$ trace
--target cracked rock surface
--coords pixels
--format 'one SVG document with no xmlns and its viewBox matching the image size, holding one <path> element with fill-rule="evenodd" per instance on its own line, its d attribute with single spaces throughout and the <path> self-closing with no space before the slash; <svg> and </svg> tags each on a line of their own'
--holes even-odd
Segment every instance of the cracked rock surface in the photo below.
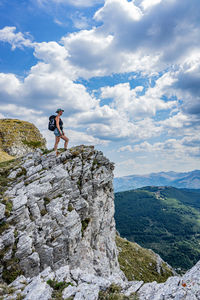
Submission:
<svg viewBox="0 0 200 300">
<path fill-rule="evenodd" d="M 20 276 L 7 287 L 0 285 L 0 295 L 3 295 L 2 299 L 11 300 L 15 299 L 38 300 L 68 299 L 93 300 L 113 299 L 132 300 L 200 300 L 200 261 L 182 277 L 177 276 L 171 277 L 164 283 L 159 284 L 155 282 L 143 284 L 143 281 L 128 281 L 124 280 L 118 275 L 116 273 L 105 278 L 97 275 L 91 274 L 78 268 L 72 269 L 68 266 L 64 266 L 55 271 L 54 271 L 49 267 L 35 277 L 27 278 L 22 275 Z"/>
<path fill-rule="evenodd" d="M 164 283 L 136 281 L 128 281 L 120 269 L 118 261 L 118 253 L 115 242 L 116 231 L 114 217 L 114 198 L 112 182 L 114 165 L 104 156 L 102 152 L 95 150 L 94 147 L 78 146 L 62 153 L 57 158 L 53 152 L 43 156 L 40 151 L 28 154 L 21 159 L 19 164 L 9 170 L 7 185 L 1 192 L 0 217 L 0 299 L 10 299 L 43 300 L 58 299 L 93 300 L 97 299 L 164 300 L 173 299 L 200 300 L 200 261 L 182 277 L 178 276 L 171 277 Z M 111 295 L 116 298 L 107 298 Z"/>
<path fill-rule="evenodd" d="M 11 203 L 12 209 L 6 221 L 9 226 L 1 235 L 1 239 L 4 249 L 1 253 L 3 264 L 0 274 L 4 280 L 5 267 L 7 269 L 10 256 L 6 254 L 11 251 L 11 257 L 16 260 L 21 274 L 27 277 L 32 277 L 37 275 L 46 268 L 51 267 L 54 271 L 64 265 L 74 268 L 87 269 L 89 273 L 104 276 L 108 276 L 114 273 L 122 273 L 119 268 L 115 238 L 114 206 L 112 181 L 113 177 L 113 164 L 103 156 L 102 152 L 94 150 L 94 147 L 79 146 L 56 157 L 54 152 L 43 156 L 39 151 L 23 157 L 20 166 L 22 171 L 19 177 L 20 171 L 12 170 L 9 175 L 12 180 L 3 196 Z M 5 208 L 2 203 L 0 216 L 3 220 Z"/>
</svg>

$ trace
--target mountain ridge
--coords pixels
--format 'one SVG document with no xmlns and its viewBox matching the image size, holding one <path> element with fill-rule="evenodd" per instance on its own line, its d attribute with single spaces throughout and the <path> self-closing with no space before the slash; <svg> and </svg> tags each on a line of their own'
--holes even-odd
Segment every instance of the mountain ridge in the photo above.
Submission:
<svg viewBox="0 0 200 300">
<path fill-rule="evenodd" d="M 194 171 L 186 172 L 173 172 L 175 171 L 163 172 L 153 173 L 141 175 L 130 175 L 122 177 L 115 177 L 114 180 L 114 188 L 115 192 L 125 191 L 128 190 L 140 188 L 146 186 L 172 186 L 177 188 L 200 189 L 200 170 L 192 170 Z"/>
</svg>

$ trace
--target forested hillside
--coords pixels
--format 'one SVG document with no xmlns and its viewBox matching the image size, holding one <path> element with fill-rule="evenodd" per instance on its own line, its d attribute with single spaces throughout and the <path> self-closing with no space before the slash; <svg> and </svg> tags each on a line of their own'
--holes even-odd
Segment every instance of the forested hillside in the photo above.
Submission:
<svg viewBox="0 0 200 300">
<path fill-rule="evenodd" d="M 200 258 L 200 195 L 198 191 L 182 189 L 184 190 L 169 187 L 147 187 L 139 189 L 123 192 L 115 193 L 115 211 L 116 226 L 122 237 L 126 237 L 129 241 L 134 241 L 146 248 L 150 248 L 160 255 L 163 259 L 176 268 L 181 268 L 183 271 L 193 266 Z"/>
</svg>

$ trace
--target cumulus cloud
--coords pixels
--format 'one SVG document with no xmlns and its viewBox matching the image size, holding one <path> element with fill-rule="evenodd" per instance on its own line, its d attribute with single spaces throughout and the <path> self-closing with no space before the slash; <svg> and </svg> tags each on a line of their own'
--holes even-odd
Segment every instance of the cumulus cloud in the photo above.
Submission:
<svg viewBox="0 0 200 300">
<path fill-rule="evenodd" d="M 156 153 L 166 158 L 173 157 L 173 159 L 186 159 L 189 157 L 195 157 L 200 156 L 200 146 L 199 148 L 200 138 L 198 137 L 185 137 L 181 139 L 169 139 L 163 142 L 159 142 L 152 144 L 148 142 L 144 142 L 134 147 L 134 152 L 147 152 Z"/>
<path fill-rule="evenodd" d="M 58 42 L 53 41 L 49 42 L 33 43 L 29 35 L 17 32 L 15 27 L 6 27 L 0 31 L 0 40 L 11 44 L 12 48 L 33 47 L 35 57 L 38 61 L 36 65 L 32 67 L 23 80 L 12 74 L 0 74 L 0 91 L 2 102 L 1 110 L 3 115 L 7 112 L 4 109 L 7 100 L 10 104 L 10 112 L 14 115 L 15 106 L 19 106 L 19 114 L 33 117 L 38 116 L 38 123 L 46 133 L 47 114 L 51 112 L 57 107 L 63 107 L 65 111 L 64 121 L 70 129 L 74 141 L 81 140 L 97 144 L 101 141 L 121 141 L 125 143 L 119 151 L 127 151 L 133 154 L 139 151 L 147 151 L 159 154 L 166 152 L 168 157 L 172 157 L 174 152 L 176 157 L 187 156 L 198 157 L 197 138 L 200 128 L 199 116 L 200 110 L 199 85 L 200 75 L 199 1 L 195 0 L 188 4 L 187 0 L 153 0 L 130 1 L 124 0 L 106 0 L 102 7 L 94 15 L 95 26 L 91 29 L 86 29 L 66 35 Z M 82 84 L 76 82 L 80 78 L 88 79 L 97 76 L 108 76 L 114 73 L 126 73 L 133 72 L 149 79 L 149 84 L 137 83 L 137 77 L 133 77 L 134 88 L 127 82 L 101 88 L 99 92 L 99 100 Z M 84 1 L 78 0 L 73 2 L 74 6 L 89 6 L 101 2 L 88 0 Z M 166 142 L 152 144 L 149 139 L 161 136 Z M 56 4 L 72 4 L 70 0 L 50 0 Z M 82 29 L 87 25 L 77 23 L 76 27 Z M 129 146 L 134 142 L 140 143 L 138 147 Z M 102 105 L 106 99 L 110 100 L 107 105 Z M 48 5 L 46 0 L 39 3 Z"/>
<path fill-rule="evenodd" d="M 130 84 L 128 83 L 119 84 L 112 87 L 105 87 L 101 89 L 101 96 L 104 100 L 104 98 L 113 98 L 112 106 L 116 108 L 120 113 L 128 113 L 132 119 L 146 117 L 155 116 L 158 111 L 163 110 L 167 110 L 171 109 L 177 105 L 177 101 L 169 101 L 171 100 L 166 101 L 162 100 L 162 97 L 167 95 L 171 96 L 168 91 L 168 87 L 172 87 L 171 86 L 174 80 L 168 73 L 166 73 L 158 79 L 154 87 L 149 87 L 143 96 L 139 93 L 144 89 L 140 85 L 133 89 L 130 88 Z"/>
<path fill-rule="evenodd" d="M 159 4 L 161 1 L 164 1 L 162 0 L 143 0 L 140 5 L 140 6 L 145 10 L 149 9 L 155 5 Z"/>
<path fill-rule="evenodd" d="M 71 64 L 75 66 L 79 71 L 79 76 L 87 78 L 95 76 L 100 76 L 106 74 L 110 65 L 109 60 L 117 61 L 115 58 L 110 56 L 109 47 L 112 42 L 113 37 L 110 35 L 106 36 L 100 33 L 98 34 L 95 29 L 90 30 L 83 30 L 77 33 L 73 33 L 66 37 L 63 37 L 61 41 L 68 52 L 70 56 L 69 60 Z"/>
<path fill-rule="evenodd" d="M 122 0 L 107 0 L 102 8 L 97 11 L 94 17 L 95 20 L 102 23 L 100 25 L 90 30 L 81 31 L 68 36 L 62 39 L 64 45 L 70 54 L 70 61 L 77 67 L 85 70 L 81 76 L 89 76 L 87 72 L 89 67 L 90 72 L 90 76 L 106 75 L 116 72 L 141 71 L 151 74 L 153 66 L 154 72 L 164 70 L 171 63 L 181 64 L 183 59 L 187 58 L 192 49 L 199 47 L 200 43 L 198 30 L 199 18 L 198 12 L 199 2 L 194 0 L 188 8 L 188 0 L 180 2 L 175 0 L 157 1 L 149 1 L 151 8 L 144 11 L 132 1 Z M 147 1 L 143 1 L 143 6 L 146 5 Z"/>
<path fill-rule="evenodd" d="M 68 60 L 77 70 L 78 76 L 85 78 L 90 78 L 96 76 L 100 76 L 111 75 L 112 73 L 135 72 L 141 72 L 144 74 L 154 74 L 159 70 L 155 67 L 159 59 L 159 53 L 153 56 L 146 52 L 139 50 L 140 51 L 124 50 L 120 49 L 115 43 L 115 36 L 111 33 L 106 34 L 99 28 L 94 28 L 90 30 L 82 30 L 77 33 L 74 33 L 62 38 L 61 42 L 67 50 L 70 56 Z"/>
<path fill-rule="evenodd" d="M 132 122 L 126 117 L 121 116 L 118 112 L 114 113 L 118 115 L 118 116 L 119 117 L 115 118 L 114 117 L 110 119 L 108 124 L 106 124 L 102 123 L 99 127 L 99 124 L 94 123 L 88 126 L 88 127 L 87 131 L 91 134 L 99 138 L 100 138 L 113 141 L 124 141 L 129 140 L 132 142 L 134 142 L 145 139 L 149 139 L 155 136 L 157 136 L 161 134 L 162 130 L 162 128 L 154 123 L 152 119 L 149 119 L 141 120 L 137 122 Z"/>
<path fill-rule="evenodd" d="M 39 61 L 36 65 L 32 67 L 27 76 L 23 79 L 19 79 L 13 74 L 8 74 L 0 73 L 0 87 L 1 101 L 4 102 L 6 98 L 11 103 L 20 103 L 29 107 L 45 110 L 49 112 L 57 106 L 66 109 L 66 114 L 68 115 L 75 112 L 88 111 L 96 107 L 99 101 L 89 94 L 85 86 L 74 82 L 77 77 L 75 69 L 67 62 L 68 53 L 64 47 L 55 42 L 46 43 L 34 43 L 34 55 Z"/>
<path fill-rule="evenodd" d="M 194 51 L 192 52 L 190 57 L 184 60 L 181 67 L 176 73 L 176 77 L 177 79 L 172 86 L 172 87 L 176 93 L 179 98 L 182 99 L 182 106 L 181 108 L 184 113 L 193 115 L 200 116 L 200 87 L 199 83 L 200 79 L 200 56 L 199 52 Z"/>
<path fill-rule="evenodd" d="M 138 21 L 142 18 L 142 13 L 139 7 L 135 6 L 133 1 L 127 2 L 129 1 L 123 0 L 106 0 L 104 6 L 97 11 L 94 16 L 94 18 L 98 21 L 103 21 L 104 23 L 104 27 L 107 27 L 112 28 L 112 24 L 114 26 L 118 25 L 115 23 L 119 22 L 121 24 L 125 22 L 132 21 Z M 126 16 L 126 19 L 122 20 L 122 15 Z"/>
<path fill-rule="evenodd" d="M 9 96 L 13 97 L 12 96 L 17 94 L 19 97 L 19 95 L 21 88 L 21 83 L 19 79 L 13 74 L 10 74 L 0 73 L 0 93 L 2 96 L 5 95 Z"/>
<path fill-rule="evenodd" d="M 117 152 L 122 152 L 126 151 L 133 152 L 134 151 L 131 145 L 125 145 L 127 146 L 120 147 Z"/>
<path fill-rule="evenodd" d="M 30 38 L 30 35 L 28 34 L 25 35 L 20 32 L 16 33 L 15 34 L 16 28 L 17 27 L 12 27 L 7 26 L 0 30 L 0 41 L 9 43 L 12 47 L 12 50 L 14 50 L 18 47 L 19 48 L 28 47 L 32 47 L 33 45 L 33 44 Z"/>
<path fill-rule="evenodd" d="M 109 143 L 105 140 L 101 140 L 97 138 L 95 138 L 91 135 L 88 134 L 84 132 L 76 131 L 72 130 L 68 130 L 67 133 L 70 139 L 70 143 L 74 145 L 80 144 L 93 145 L 106 145 Z"/>
<path fill-rule="evenodd" d="M 179 110 L 178 113 L 166 119 L 159 122 L 160 125 L 163 129 L 168 135 L 169 136 L 183 137 L 184 136 L 199 135 L 200 125 L 199 118 L 194 115 L 190 115 L 183 113 Z"/>
<path fill-rule="evenodd" d="M 9 111 L 9 113 L 13 115 L 18 116 L 24 115 L 29 117 L 34 114 L 34 115 L 38 115 L 42 114 L 42 112 L 37 110 L 31 109 L 29 109 L 25 107 L 19 106 L 12 104 L 2 104 L 1 107 L 2 112 L 6 112 Z"/>
<path fill-rule="evenodd" d="M 131 160 L 130 155 L 126 154 L 126 159 L 120 162 L 120 166 L 117 163 L 115 172 L 116 176 L 122 176 L 136 174 L 146 174 L 154 172 L 169 171 L 173 170 L 179 172 L 191 171 L 200 167 L 199 157 L 200 155 L 200 150 L 198 146 L 193 144 L 193 140 L 189 145 L 185 146 L 186 139 L 181 139 L 177 141 L 176 139 L 170 139 L 163 142 L 159 142 L 150 144 L 147 141 L 133 147 L 134 152 L 130 153 L 132 158 L 134 156 L 135 165 Z M 199 142 L 195 140 L 194 143 Z"/>
</svg>

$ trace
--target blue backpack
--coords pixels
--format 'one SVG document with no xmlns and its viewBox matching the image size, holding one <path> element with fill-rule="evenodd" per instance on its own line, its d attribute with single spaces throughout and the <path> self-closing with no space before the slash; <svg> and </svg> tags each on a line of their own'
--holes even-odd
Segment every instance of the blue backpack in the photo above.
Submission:
<svg viewBox="0 0 200 300">
<path fill-rule="evenodd" d="M 54 131 L 56 127 L 56 122 L 55 118 L 56 116 L 55 115 L 51 115 L 49 118 L 49 121 L 48 128 L 50 131 Z"/>
</svg>

